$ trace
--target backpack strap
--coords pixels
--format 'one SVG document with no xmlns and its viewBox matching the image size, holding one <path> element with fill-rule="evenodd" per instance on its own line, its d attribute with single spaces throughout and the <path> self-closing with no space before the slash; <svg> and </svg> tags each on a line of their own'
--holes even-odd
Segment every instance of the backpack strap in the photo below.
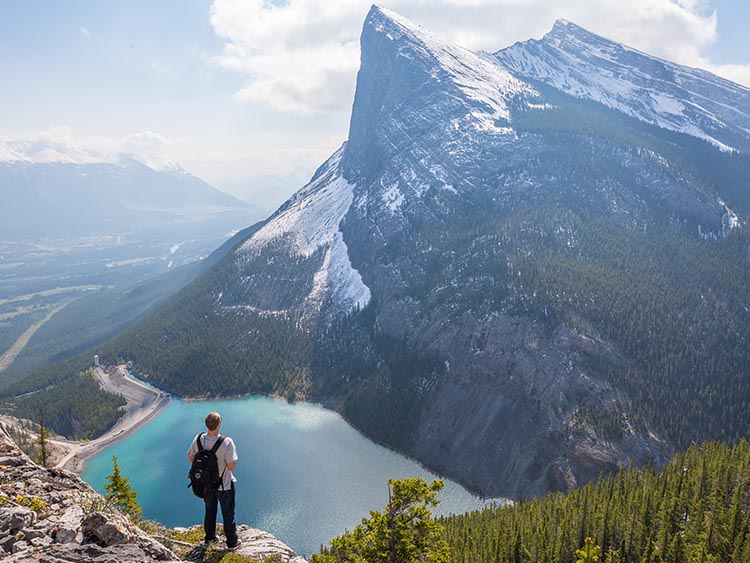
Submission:
<svg viewBox="0 0 750 563">
<path fill-rule="evenodd" d="M 199 433 L 196 437 L 196 444 L 199 452 L 200 451 L 204 449 L 204 448 L 202 444 L 201 443 L 201 437 L 205 434 L 203 433 Z"/>
<path fill-rule="evenodd" d="M 220 435 L 217 441 L 213 446 L 210 451 L 215 455 L 224 440 L 224 436 Z"/>
</svg>

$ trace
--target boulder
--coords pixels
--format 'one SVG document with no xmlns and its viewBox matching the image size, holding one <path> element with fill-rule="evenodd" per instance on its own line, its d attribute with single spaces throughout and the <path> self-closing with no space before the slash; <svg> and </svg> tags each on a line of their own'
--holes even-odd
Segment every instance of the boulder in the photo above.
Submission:
<svg viewBox="0 0 750 563">
<path fill-rule="evenodd" d="M 12 534 L 29 526 L 33 525 L 36 521 L 36 513 L 29 509 L 24 507 L 10 507 L 8 508 L 0 508 L 0 532 L 8 532 Z"/>
<path fill-rule="evenodd" d="M 305 559 L 299 556 L 288 546 L 269 533 L 244 525 L 238 526 L 238 536 L 242 542 L 240 546 L 235 552 L 241 555 L 257 561 L 276 560 L 280 563 L 308 563 Z"/>
<path fill-rule="evenodd" d="M 124 516 L 97 512 L 84 517 L 82 524 L 82 531 L 85 538 L 92 540 L 101 546 L 109 546 L 128 543 L 133 539 L 133 535 L 129 531 L 129 526 Z"/>
</svg>

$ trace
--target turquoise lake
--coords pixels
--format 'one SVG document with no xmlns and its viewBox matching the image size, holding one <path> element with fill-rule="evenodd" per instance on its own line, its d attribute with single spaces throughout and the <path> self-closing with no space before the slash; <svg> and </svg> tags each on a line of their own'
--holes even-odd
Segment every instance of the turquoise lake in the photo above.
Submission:
<svg viewBox="0 0 750 563">
<path fill-rule="evenodd" d="M 187 449 L 196 432 L 204 430 L 203 421 L 207 413 L 215 410 L 223 414 L 222 434 L 231 436 L 237 444 L 239 459 L 235 474 L 238 479 L 236 521 L 272 533 L 302 555 L 310 555 L 346 529 L 352 529 L 369 511 L 382 509 L 387 501 L 387 479 L 418 476 L 431 480 L 437 477 L 413 461 L 365 438 L 336 413 L 310 403 L 293 404 L 266 397 L 250 397 L 222 401 L 188 402 L 174 400 L 152 421 L 129 437 L 87 461 L 83 478 L 101 492 L 106 476 L 112 472 L 112 455 L 118 456 L 118 463 L 137 491 L 144 517 L 158 521 L 170 527 L 203 523 L 203 504 L 187 487 Z M 459 513 L 481 508 L 486 502 L 472 495 L 455 483 L 446 480 L 435 514 Z"/>
</svg>

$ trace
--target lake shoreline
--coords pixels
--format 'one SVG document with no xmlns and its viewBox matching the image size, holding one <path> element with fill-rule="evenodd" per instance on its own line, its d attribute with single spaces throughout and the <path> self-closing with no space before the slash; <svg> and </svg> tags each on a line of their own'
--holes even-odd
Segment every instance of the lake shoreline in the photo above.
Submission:
<svg viewBox="0 0 750 563">
<path fill-rule="evenodd" d="M 137 379 L 129 372 L 127 363 L 112 367 L 97 366 L 95 373 L 100 385 L 104 390 L 122 395 L 126 399 L 125 414 L 108 430 L 96 439 L 89 441 L 74 441 L 54 440 L 55 444 L 67 450 L 66 454 L 57 462 L 56 467 L 70 470 L 80 475 L 84 471 L 85 462 L 105 449 L 122 441 L 151 421 L 170 403 L 172 396 L 151 385 Z"/>
<path fill-rule="evenodd" d="M 222 432 L 234 439 L 240 461 L 234 473 L 237 479 L 237 520 L 267 531 L 282 539 L 298 553 L 313 553 L 345 529 L 351 529 L 371 510 L 381 510 L 387 501 L 388 480 L 419 477 L 431 482 L 439 477 L 414 460 L 373 442 L 345 421 L 340 414 L 319 404 L 299 401 L 293 403 L 265 396 L 251 395 L 237 399 L 216 401 L 172 401 L 157 419 L 123 441 L 87 461 L 83 477 L 92 486 L 101 491 L 112 468 L 111 455 L 116 455 L 123 475 L 127 475 L 136 490 L 146 518 L 158 521 L 169 527 L 188 525 L 202 515 L 202 504 L 186 487 L 187 462 L 185 452 L 208 411 L 218 410 L 224 417 Z M 479 510 L 491 504 L 470 493 L 454 481 L 446 479 L 435 514 L 444 515 Z"/>
</svg>

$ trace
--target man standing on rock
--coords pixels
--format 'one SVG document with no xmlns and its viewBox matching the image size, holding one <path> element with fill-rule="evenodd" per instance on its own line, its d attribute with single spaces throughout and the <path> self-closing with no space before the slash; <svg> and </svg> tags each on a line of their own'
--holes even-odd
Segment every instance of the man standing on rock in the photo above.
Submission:
<svg viewBox="0 0 750 563">
<path fill-rule="evenodd" d="M 228 549 L 235 549 L 239 543 L 235 521 L 235 485 L 236 479 L 232 472 L 236 466 L 238 458 L 235 444 L 230 437 L 224 436 L 216 453 L 219 473 L 222 478 L 219 488 L 215 495 L 210 495 L 204 499 L 205 507 L 204 528 L 206 545 L 217 541 L 216 532 L 217 504 L 220 504 Z M 202 449 L 210 450 L 221 437 L 219 433 L 222 419 L 218 412 L 211 412 L 206 416 L 205 423 L 208 432 L 197 434 L 192 441 L 188 450 L 188 460 L 191 464 L 198 452 Z"/>
</svg>

